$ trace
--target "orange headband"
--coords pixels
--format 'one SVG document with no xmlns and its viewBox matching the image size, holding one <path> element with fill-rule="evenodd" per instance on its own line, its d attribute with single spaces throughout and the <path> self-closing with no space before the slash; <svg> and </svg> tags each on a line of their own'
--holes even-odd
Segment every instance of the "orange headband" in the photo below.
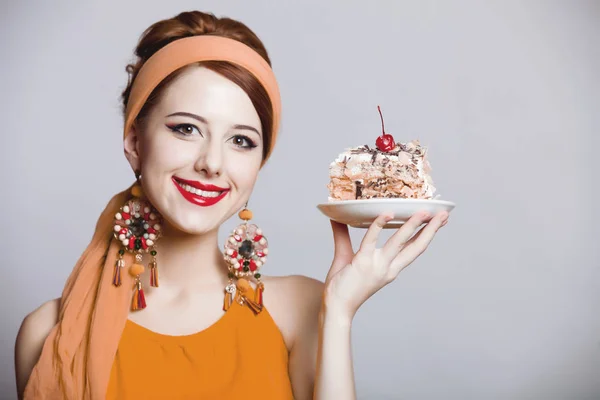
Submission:
<svg viewBox="0 0 600 400">
<path fill-rule="evenodd" d="M 201 35 L 179 39 L 172 42 L 160 49 L 145 62 L 134 81 L 127 104 L 124 128 L 124 138 L 149 96 L 159 83 L 177 69 L 196 62 L 207 61 L 225 61 L 233 63 L 248 70 L 261 84 L 267 92 L 273 106 L 273 118 L 272 135 L 270 147 L 266 152 L 265 161 L 271 153 L 275 143 L 278 131 L 281 109 L 281 103 L 278 85 L 272 70 L 266 60 L 250 47 L 236 40 L 218 36 L 206 35 Z"/>
</svg>

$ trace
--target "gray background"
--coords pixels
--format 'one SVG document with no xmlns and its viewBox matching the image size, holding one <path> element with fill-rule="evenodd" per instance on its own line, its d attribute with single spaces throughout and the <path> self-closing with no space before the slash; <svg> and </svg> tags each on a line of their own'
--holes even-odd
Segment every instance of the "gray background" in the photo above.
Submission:
<svg viewBox="0 0 600 400">
<path fill-rule="evenodd" d="M 277 149 L 260 176 L 251 203 L 257 221 L 269 236 L 273 252 L 264 272 L 278 275 L 300 273 L 323 280 L 331 262 L 332 239 L 328 220 L 314 207 L 327 199 L 328 164 L 344 147 L 372 143 L 381 130 L 376 105 L 382 104 L 388 130 L 399 140 L 419 139 L 430 148 L 433 176 L 442 198 L 458 203 L 449 223 L 419 260 L 393 283 L 367 302 L 354 320 L 353 341 L 358 394 L 361 399 L 600 399 L 600 278 L 598 212 L 593 203 L 598 194 L 597 159 L 600 101 L 600 2 L 586 1 L 277 1 L 180 1 L 74 2 L 3 2 L 0 14 L 1 68 L 1 263 L 0 391 L 3 398 L 14 398 L 13 345 L 22 318 L 42 302 L 60 295 L 65 279 L 90 239 L 96 220 L 109 198 L 133 180 L 122 152 L 119 94 L 127 79 L 124 70 L 139 35 L 152 22 L 195 8 L 243 20 L 263 39 L 271 55 L 283 96 L 283 127 Z M 356 245 L 365 231 L 351 231 Z M 221 235 L 238 222 L 230 220 Z"/>
</svg>

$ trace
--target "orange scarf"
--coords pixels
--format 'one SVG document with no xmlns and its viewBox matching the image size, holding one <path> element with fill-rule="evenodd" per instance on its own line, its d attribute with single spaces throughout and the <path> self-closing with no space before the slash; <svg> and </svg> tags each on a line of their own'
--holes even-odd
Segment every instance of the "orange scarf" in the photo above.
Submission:
<svg viewBox="0 0 600 400">
<path fill-rule="evenodd" d="M 119 209 L 131 196 L 128 188 L 112 198 L 98 220 L 94 236 L 69 277 L 62 294 L 58 323 L 52 330 L 44 344 L 42 353 L 30 376 L 24 395 L 24 399 L 104 400 L 114 357 L 128 316 L 134 280 L 129 274 L 122 274 L 122 284 L 119 288 L 112 285 L 113 269 L 121 244 L 113 235 L 113 220 Z M 126 112 L 124 131 L 125 136 L 143 105 L 154 88 L 172 72 L 183 66 L 200 61 L 215 60 L 232 62 L 245 68 L 254 75 L 265 88 L 273 104 L 273 124 L 271 145 L 264 160 L 270 155 L 276 140 L 281 108 L 278 87 L 274 76 L 269 66 L 261 56 L 249 47 L 235 40 L 216 36 L 194 36 L 174 41 L 156 52 L 142 67 L 133 85 Z M 124 258 L 127 266 L 133 262 L 135 256 L 126 251 Z"/>
<path fill-rule="evenodd" d="M 41 356 L 30 377 L 25 392 L 25 399 L 103 399 L 104 397 L 115 352 L 128 315 L 134 279 L 128 274 L 123 274 L 123 285 L 119 288 L 112 286 L 112 270 L 117 258 L 118 251 L 121 245 L 112 234 L 114 215 L 130 196 L 129 189 L 113 197 L 99 218 L 94 235 L 91 242 L 78 261 L 66 284 L 62 294 L 58 324 L 52 330 L 45 342 Z M 129 264 L 134 260 L 134 255 L 127 253 L 124 256 Z"/>
</svg>

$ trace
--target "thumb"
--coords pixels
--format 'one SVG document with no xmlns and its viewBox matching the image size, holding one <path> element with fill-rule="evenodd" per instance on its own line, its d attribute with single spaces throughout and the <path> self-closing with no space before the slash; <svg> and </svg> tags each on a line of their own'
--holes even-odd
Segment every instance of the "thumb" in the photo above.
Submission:
<svg viewBox="0 0 600 400">
<path fill-rule="evenodd" d="M 333 220 L 330 220 L 331 223 L 334 241 L 334 258 L 336 259 L 340 258 L 350 260 L 354 254 L 349 234 L 348 225 L 340 223 Z"/>
</svg>

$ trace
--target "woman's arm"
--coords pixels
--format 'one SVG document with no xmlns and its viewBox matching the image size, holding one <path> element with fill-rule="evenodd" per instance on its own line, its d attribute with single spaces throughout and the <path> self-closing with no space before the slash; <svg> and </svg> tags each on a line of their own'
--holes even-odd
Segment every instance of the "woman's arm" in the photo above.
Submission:
<svg viewBox="0 0 600 400">
<path fill-rule="evenodd" d="M 60 299 L 55 299 L 45 303 L 24 318 L 16 339 L 15 348 L 15 369 L 18 398 L 22 399 L 25 388 L 31 373 L 41 354 L 44 343 L 50 332 L 57 322 L 59 310 Z"/>
<path fill-rule="evenodd" d="M 319 315 L 319 333 L 316 382 L 314 388 L 314 399 L 350 399 L 356 399 L 353 364 L 351 350 L 351 320 L 342 317 L 333 310 L 329 310 L 324 306 Z"/>
<path fill-rule="evenodd" d="M 296 332 L 296 339 L 290 351 L 289 372 L 295 400 L 309 400 L 314 398 L 343 400 L 354 398 L 354 378 L 351 354 L 350 321 L 341 318 L 332 310 L 327 310 L 323 304 L 323 283 L 314 281 L 310 286 L 306 294 L 300 330 Z"/>
<path fill-rule="evenodd" d="M 343 400 L 356 399 L 354 376 L 351 348 L 351 325 L 355 314 L 361 305 L 376 292 L 394 280 L 403 269 L 409 265 L 426 250 L 436 233 L 447 221 L 448 214 L 444 212 L 434 217 L 425 213 L 419 213 L 410 218 L 405 224 L 392 235 L 382 248 L 377 248 L 377 240 L 384 225 L 392 219 L 392 215 L 381 215 L 373 223 L 366 233 L 356 254 L 352 247 L 347 226 L 332 221 L 335 247 L 334 259 L 326 280 L 318 322 L 318 342 L 316 372 L 313 399 L 322 400 L 338 399 Z M 422 229 L 418 229 L 423 223 L 427 223 Z"/>
</svg>

